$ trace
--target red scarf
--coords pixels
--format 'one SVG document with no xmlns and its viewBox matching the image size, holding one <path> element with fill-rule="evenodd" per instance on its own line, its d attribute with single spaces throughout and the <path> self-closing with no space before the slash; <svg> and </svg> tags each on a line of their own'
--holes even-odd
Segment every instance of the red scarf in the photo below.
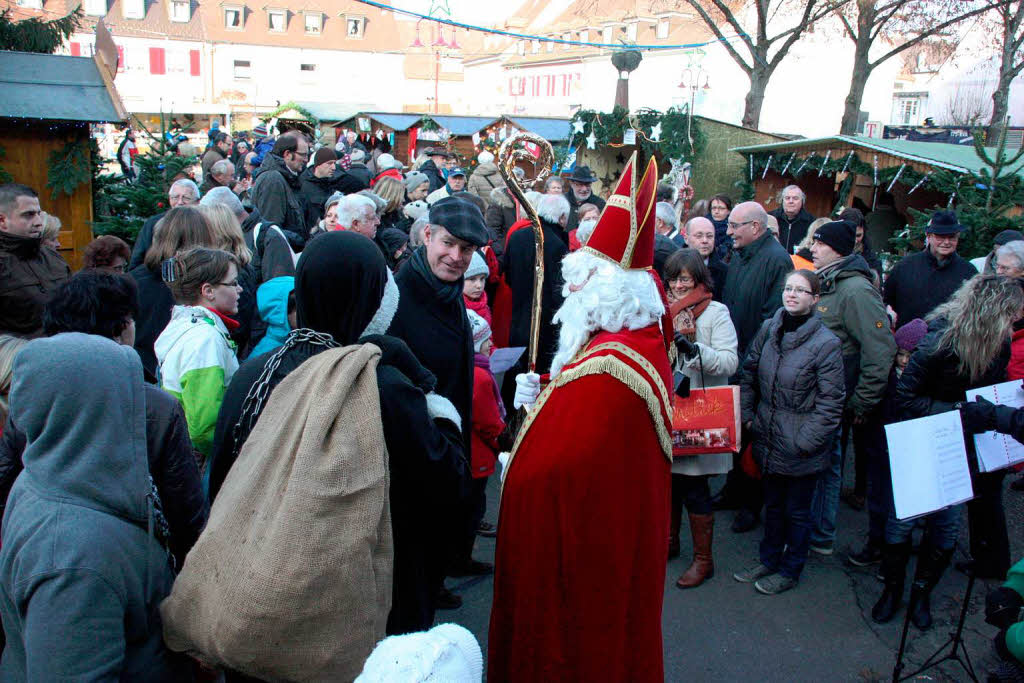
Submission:
<svg viewBox="0 0 1024 683">
<path fill-rule="evenodd" d="M 216 309 L 204 306 L 209 311 L 219 318 L 222 321 L 229 332 L 237 330 L 240 326 L 240 322 L 228 317 Z"/>
<path fill-rule="evenodd" d="M 487 291 L 481 293 L 480 298 L 475 300 L 471 299 L 464 294 L 464 300 L 466 308 L 473 311 L 485 319 L 490 327 L 492 324 L 492 315 L 488 306 Z"/>
<path fill-rule="evenodd" d="M 687 337 L 691 341 L 695 340 L 696 332 L 696 320 L 706 309 L 712 299 L 712 293 L 703 285 L 697 285 L 691 292 L 682 299 L 670 303 L 670 312 L 675 330 Z"/>
</svg>

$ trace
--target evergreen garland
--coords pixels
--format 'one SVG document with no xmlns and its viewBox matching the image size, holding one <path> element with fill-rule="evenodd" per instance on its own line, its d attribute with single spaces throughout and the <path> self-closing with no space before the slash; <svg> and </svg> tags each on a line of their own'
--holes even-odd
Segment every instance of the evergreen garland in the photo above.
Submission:
<svg viewBox="0 0 1024 683">
<path fill-rule="evenodd" d="M 292 110 L 302 115 L 304 119 L 310 122 L 314 130 L 319 130 L 320 120 L 307 109 L 299 105 L 293 101 L 291 101 L 280 106 L 271 112 L 261 117 L 265 122 L 280 116 L 283 113 Z"/>
<path fill-rule="evenodd" d="M 48 156 L 47 185 L 51 190 L 51 198 L 55 200 L 60 193 L 70 196 L 80 185 L 89 181 L 93 176 L 93 166 L 90 162 L 90 150 L 88 144 L 84 141 L 72 141 L 67 143 L 60 149 L 52 151 Z"/>
<path fill-rule="evenodd" d="M 622 146 L 624 130 L 631 128 L 636 130 L 636 145 L 652 156 L 657 152 L 662 159 L 681 159 L 691 162 L 701 155 L 706 145 L 706 138 L 697 119 L 692 119 L 685 109 L 672 108 L 664 113 L 648 108 L 639 109 L 633 114 L 621 107 L 615 107 L 611 113 L 601 113 L 594 110 L 581 110 L 575 114 L 570 123 L 581 121 L 585 123 L 583 133 L 571 132 L 567 148 L 586 148 L 588 136 L 593 133 L 597 145 L 610 146 Z M 661 127 L 659 140 L 652 139 L 652 129 L 659 123 Z M 563 162 L 568 150 L 560 150 L 558 162 Z"/>
</svg>

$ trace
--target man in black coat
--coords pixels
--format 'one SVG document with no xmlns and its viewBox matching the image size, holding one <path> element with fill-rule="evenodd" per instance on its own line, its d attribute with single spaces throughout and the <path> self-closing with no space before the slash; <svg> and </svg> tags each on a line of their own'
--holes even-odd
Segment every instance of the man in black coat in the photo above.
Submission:
<svg viewBox="0 0 1024 683">
<path fill-rule="evenodd" d="M 387 333 L 404 340 L 416 357 L 437 379 L 436 392 L 454 404 L 463 425 L 464 453 L 471 453 L 472 396 L 474 368 L 474 353 L 471 329 L 463 298 L 464 275 L 476 250 L 487 243 L 487 232 L 482 212 L 473 204 L 456 196 L 437 201 L 429 210 L 429 217 L 424 232 L 424 244 L 416 250 L 395 277 L 400 293 L 399 307 Z M 471 491 L 452 524 L 449 576 L 491 573 L 494 568 L 490 564 L 474 561 L 471 556 L 472 546 L 483 511 L 485 479 L 474 479 Z M 451 605 L 460 602 L 445 588 L 438 601 Z"/>
<path fill-rule="evenodd" d="M 728 265 L 722 301 L 728 308 L 737 333 L 738 346 L 737 351 L 742 363 L 747 348 L 766 319 L 772 318 L 782 304 L 782 290 L 786 275 L 793 269 L 792 262 L 785 250 L 767 229 L 767 214 L 762 206 L 755 202 L 743 202 L 733 208 L 729 216 L 728 235 L 732 238 L 734 253 Z M 734 532 L 743 532 L 754 528 L 758 523 L 763 496 L 759 482 L 746 476 L 740 467 L 734 467 L 730 472 L 726 487 L 720 492 L 716 506 L 720 509 L 740 507 L 732 527 Z"/>
<path fill-rule="evenodd" d="M 592 183 L 596 182 L 597 178 L 591 171 L 588 166 L 578 166 L 568 180 L 570 188 L 565 194 L 570 206 L 570 212 L 566 232 L 570 232 L 578 227 L 580 204 L 589 203 L 598 207 L 599 211 L 603 211 L 605 204 L 604 200 L 592 192 Z"/>
<path fill-rule="evenodd" d="M 430 183 L 429 192 L 432 192 L 442 187 L 447 183 L 444 175 L 441 170 L 449 157 L 450 159 L 450 154 L 443 149 L 431 147 L 425 150 L 425 155 L 429 158 L 422 164 L 418 170 L 427 176 Z"/>
<path fill-rule="evenodd" d="M 793 254 L 797 245 L 804 239 L 810 225 L 816 218 L 804 208 L 807 196 L 797 185 L 791 185 L 784 188 L 781 194 L 780 207 L 770 213 L 778 220 L 779 228 L 778 242 L 782 244 L 787 254 Z"/>
<path fill-rule="evenodd" d="M 315 153 L 312 165 L 308 167 L 300 174 L 301 192 L 306 211 L 305 221 L 307 226 L 315 226 L 324 216 L 326 202 L 334 192 L 333 183 L 333 177 L 337 161 L 337 153 L 329 147 L 323 147 Z"/>
<path fill-rule="evenodd" d="M 290 131 L 279 138 L 258 169 L 251 193 L 253 205 L 259 212 L 265 221 L 297 234 L 308 240 L 309 228 L 305 222 L 305 210 L 301 195 L 301 186 L 300 174 L 303 170 L 309 157 L 309 146 L 305 137 L 300 134 Z"/>
<path fill-rule="evenodd" d="M 684 227 L 684 237 L 687 247 L 696 249 L 703 258 L 711 273 L 713 285 L 713 300 L 721 302 L 724 290 L 727 272 L 727 265 L 718 255 L 716 247 L 714 222 L 705 217 L 694 217 Z"/>
<path fill-rule="evenodd" d="M 925 230 L 927 245 L 924 250 L 903 258 L 894 268 L 885 283 L 884 300 L 895 311 L 898 325 L 917 318 L 925 318 L 935 307 L 949 299 L 962 283 L 977 274 L 976 267 L 956 253 L 960 233 L 963 229 L 954 211 L 940 210 L 935 212 Z"/>
<path fill-rule="evenodd" d="M 561 276 L 561 261 L 569 252 L 563 237 L 570 209 L 568 202 L 563 195 L 544 195 L 538 203 L 537 209 L 544 235 L 544 261 L 545 275 L 541 297 L 541 321 L 537 362 L 537 373 L 547 373 L 552 359 L 557 350 L 558 332 L 552 318 L 563 302 Z M 502 257 L 505 280 L 514 295 L 510 324 L 509 345 L 513 347 L 528 346 L 530 338 L 535 259 L 535 242 L 532 227 L 516 231 L 509 239 L 508 246 Z M 505 376 L 511 380 L 505 383 L 514 393 L 516 372 L 508 372 Z M 526 373 L 526 360 L 524 352 L 521 371 Z"/>
</svg>

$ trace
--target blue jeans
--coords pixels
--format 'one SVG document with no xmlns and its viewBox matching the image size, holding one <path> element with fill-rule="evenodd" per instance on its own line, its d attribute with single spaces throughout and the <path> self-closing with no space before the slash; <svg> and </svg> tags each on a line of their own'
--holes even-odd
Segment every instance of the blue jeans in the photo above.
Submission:
<svg viewBox="0 0 1024 683">
<path fill-rule="evenodd" d="M 949 507 L 929 514 L 924 517 L 927 537 L 932 546 L 940 550 L 949 550 L 955 545 L 960 529 L 963 504 Z M 885 538 L 887 544 L 897 544 L 906 542 L 910 540 L 912 531 L 918 518 L 898 520 L 892 510 L 886 523 Z"/>
<path fill-rule="evenodd" d="M 828 468 L 822 472 L 815 489 L 811 507 L 812 529 L 810 542 L 816 545 L 827 545 L 834 542 L 836 531 L 836 519 L 840 495 L 842 476 L 842 452 L 840 446 L 840 434 L 838 429 L 831 446 Z"/>
<path fill-rule="evenodd" d="M 765 505 L 764 537 L 760 545 L 760 563 L 786 577 L 798 579 L 806 562 L 809 546 L 812 522 L 811 513 L 811 502 L 820 474 L 816 474 L 794 477 L 768 473 L 762 479 Z"/>
</svg>

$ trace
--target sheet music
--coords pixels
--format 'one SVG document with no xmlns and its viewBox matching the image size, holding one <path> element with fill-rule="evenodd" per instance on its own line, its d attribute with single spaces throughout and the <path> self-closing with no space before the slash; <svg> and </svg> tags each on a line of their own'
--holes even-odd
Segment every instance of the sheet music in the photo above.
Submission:
<svg viewBox="0 0 1024 683">
<path fill-rule="evenodd" d="M 916 517 L 971 499 L 973 494 L 960 416 L 958 410 L 892 424 L 885 427 L 889 451 L 896 515 L 900 520 Z"/>
<path fill-rule="evenodd" d="M 527 347 L 509 347 L 495 349 L 490 357 L 490 364 L 492 373 L 496 375 L 506 372 L 516 364 L 525 351 Z"/>
<path fill-rule="evenodd" d="M 983 472 L 992 472 L 1024 461 L 1024 445 L 1012 437 L 993 431 L 975 435 L 974 440 L 978 457 L 979 469 Z M 973 401 L 976 396 L 981 396 L 991 402 L 1016 408 L 1024 407 L 1024 390 L 1021 385 L 1021 379 L 966 391 L 967 400 Z"/>
</svg>

